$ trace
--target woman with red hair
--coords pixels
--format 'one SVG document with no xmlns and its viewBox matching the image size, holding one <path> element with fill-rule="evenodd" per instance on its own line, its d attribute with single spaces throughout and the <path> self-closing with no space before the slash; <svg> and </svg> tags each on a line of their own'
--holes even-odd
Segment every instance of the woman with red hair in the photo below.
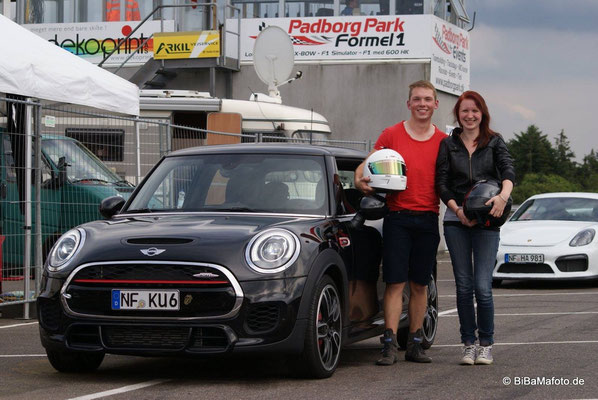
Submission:
<svg viewBox="0 0 598 400">
<path fill-rule="evenodd" d="M 501 191 L 487 201 L 486 205 L 491 207 L 489 215 L 495 218 L 501 218 L 511 193 L 515 176 L 512 159 L 501 136 L 490 129 L 490 115 L 485 101 L 479 93 L 472 91 L 466 91 L 458 99 L 453 110 L 454 117 L 459 126 L 453 130 L 452 134 L 441 142 L 436 165 L 436 189 L 441 199 L 447 207 L 443 223 L 445 238 L 450 255 L 455 278 L 461 338 L 463 345 L 461 364 L 467 365 L 480 364 L 489 364 L 493 363 L 492 348 L 494 341 L 494 310 L 492 294 L 492 275 L 499 243 L 499 227 L 468 218 L 463 209 L 464 199 L 469 190 L 479 181 L 494 181 L 501 185 Z M 477 319 L 474 303 L 474 295 L 477 306 Z M 475 343 L 479 336 L 479 346 Z"/>
</svg>

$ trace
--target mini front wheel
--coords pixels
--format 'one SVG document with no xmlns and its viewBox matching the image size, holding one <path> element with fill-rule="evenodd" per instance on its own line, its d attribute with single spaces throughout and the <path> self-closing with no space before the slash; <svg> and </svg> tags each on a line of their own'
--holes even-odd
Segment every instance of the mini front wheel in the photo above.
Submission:
<svg viewBox="0 0 598 400">
<path fill-rule="evenodd" d="M 71 351 L 46 350 L 47 356 L 51 364 L 57 371 L 66 373 L 85 372 L 90 372 L 96 370 L 102 362 L 104 358 L 104 353 L 79 352 Z"/>
<path fill-rule="evenodd" d="M 333 374 L 338 364 L 342 343 L 342 304 L 335 283 L 329 276 L 325 275 L 318 283 L 310 307 L 308 322 L 303 353 L 295 366 L 300 375 L 316 378 L 327 378 Z"/>
</svg>

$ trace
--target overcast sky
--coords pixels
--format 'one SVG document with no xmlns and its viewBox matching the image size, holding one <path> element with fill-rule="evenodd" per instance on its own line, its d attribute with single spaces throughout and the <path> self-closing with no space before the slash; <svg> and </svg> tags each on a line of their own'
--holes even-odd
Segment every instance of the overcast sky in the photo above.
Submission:
<svg viewBox="0 0 598 400">
<path fill-rule="evenodd" d="M 491 127 L 509 140 L 532 124 L 537 125 L 554 145 L 554 138 L 563 128 L 578 162 L 593 149 L 598 151 L 598 49 L 598 0 L 465 0 L 470 18 L 477 11 L 475 26 L 471 33 L 471 89 L 480 92 L 487 101 L 492 118 Z"/>
</svg>

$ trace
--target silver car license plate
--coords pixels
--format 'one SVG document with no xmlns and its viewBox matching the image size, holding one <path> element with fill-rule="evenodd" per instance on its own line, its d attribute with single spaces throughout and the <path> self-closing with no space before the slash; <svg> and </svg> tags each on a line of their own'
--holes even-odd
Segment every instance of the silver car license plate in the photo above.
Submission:
<svg viewBox="0 0 598 400">
<path fill-rule="evenodd" d="M 505 254 L 505 262 L 508 263 L 544 263 L 544 254 L 523 254 L 511 253 L 509 254 Z"/>
<path fill-rule="evenodd" d="M 180 307 L 180 295 L 178 290 L 135 290 L 113 289 L 111 299 L 111 308 L 114 310 L 162 310 L 177 311 Z"/>
</svg>

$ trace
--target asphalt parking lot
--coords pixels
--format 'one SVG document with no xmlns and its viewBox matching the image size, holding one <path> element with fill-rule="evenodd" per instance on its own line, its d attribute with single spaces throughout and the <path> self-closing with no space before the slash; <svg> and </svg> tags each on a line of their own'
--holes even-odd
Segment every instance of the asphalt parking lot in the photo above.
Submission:
<svg viewBox="0 0 598 400">
<path fill-rule="evenodd" d="M 39 342 L 37 321 L 0 318 L 0 399 L 91 399 L 100 398 L 123 399 L 134 398 L 155 399 L 312 399 L 317 397 L 332 399 L 479 399 L 588 399 L 598 397 L 598 370 L 596 364 L 598 349 L 598 282 L 590 281 L 553 283 L 549 282 L 531 283 L 519 281 L 507 282 L 495 290 L 495 363 L 490 366 L 459 366 L 460 348 L 453 278 L 447 254 L 442 254 L 439 258 L 440 323 L 435 345 L 427 352 L 434 359 L 432 364 L 415 364 L 402 361 L 390 367 L 381 367 L 373 365 L 379 354 L 378 338 L 374 338 L 352 345 L 343 352 L 338 370 L 332 378 L 317 381 L 289 378 L 285 363 L 277 359 L 233 358 L 204 360 L 123 357 L 108 355 L 97 372 L 90 374 L 60 374 L 51 367 Z"/>
</svg>

